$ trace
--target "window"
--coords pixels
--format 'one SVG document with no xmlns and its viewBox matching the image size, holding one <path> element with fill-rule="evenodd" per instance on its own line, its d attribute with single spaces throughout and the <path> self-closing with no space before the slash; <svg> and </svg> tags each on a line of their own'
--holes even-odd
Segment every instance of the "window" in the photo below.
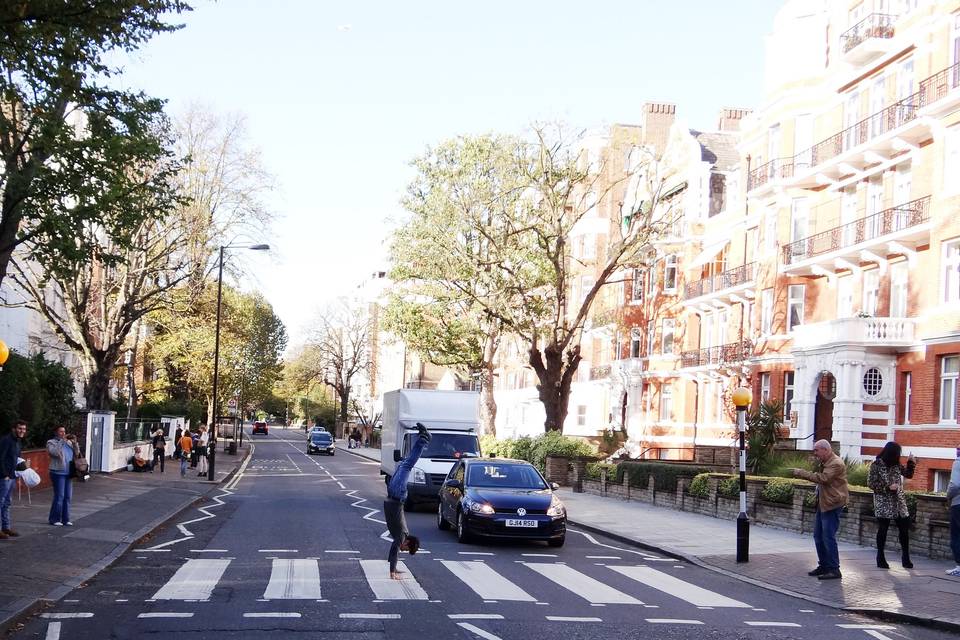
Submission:
<svg viewBox="0 0 960 640">
<path fill-rule="evenodd" d="M 767 335 L 772 334 L 773 311 L 774 303 L 773 288 L 763 289 L 761 296 L 761 317 L 760 322 L 762 334 Z"/>
<path fill-rule="evenodd" d="M 914 65 L 912 57 L 900 62 L 897 74 L 897 101 L 906 99 L 914 93 Z"/>
<path fill-rule="evenodd" d="M 910 424 L 910 419 L 912 396 L 912 373 L 906 371 L 903 375 L 904 400 L 903 407 L 903 424 Z"/>
<path fill-rule="evenodd" d="M 580 302 L 584 301 L 591 292 L 596 282 L 594 277 L 590 276 L 582 276 L 581 281 L 581 295 Z"/>
<path fill-rule="evenodd" d="M 842 190 L 841 199 L 841 208 L 842 242 L 843 246 L 848 246 L 856 243 L 858 225 L 856 224 L 858 199 L 855 185 Z"/>
<path fill-rule="evenodd" d="M 943 258 L 943 302 L 948 303 L 955 303 L 960 302 L 960 239 L 944 243 Z"/>
<path fill-rule="evenodd" d="M 587 422 L 587 405 L 577 405 L 577 413 L 576 422 L 577 426 L 586 426 Z"/>
<path fill-rule="evenodd" d="M 776 252 L 777 238 L 777 229 L 777 217 L 775 212 L 769 212 L 766 217 L 764 223 L 764 242 L 766 251 L 768 254 Z"/>
<path fill-rule="evenodd" d="M 642 332 L 637 326 L 631 330 L 630 351 L 630 358 L 637 358 L 641 357 Z"/>
<path fill-rule="evenodd" d="M 654 295 L 657 285 L 657 261 L 651 261 L 651 263 L 647 275 L 647 292 L 650 297 Z"/>
<path fill-rule="evenodd" d="M 660 421 L 672 421 L 672 385 L 665 381 L 661 387 L 660 406 Z"/>
<path fill-rule="evenodd" d="M 655 339 L 655 321 L 651 320 L 647 322 L 647 356 L 650 357 L 654 353 Z"/>
<path fill-rule="evenodd" d="M 664 354 L 673 354 L 674 350 L 674 341 L 675 319 L 670 318 L 662 320 L 661 342 L 661 352 Z"/>
<path fill-rule="evenodd" d="M 960 356 L 956 355 L 941 358 L 940 404 L 940 422 L 953 422 L 957 420 L 957 397 L 958 377 L 960 377 Z"/>
<path fill-rule="evenodd" d="M 872 397 L 878 395 L 882 389 L 883 381 L 882 375 L 878 368 L 874 367 L 870 367 L 865 373 L 863 377 L 863 387 L 866 394 Z"/>
<path fill-rule="evenodd" d="M 804 305 L 805 285 L 790 285 L 788 289 L 787 314 L 787 331 L 790 332 L 796 327 L 802 325 L 804 320 Z"/>
<path fill-rule="evenodd" d="M 863 273 L 863 296 L 862 309 L 863 313 L 872 316 L 876 316 L 879 296 L 879 269 L 872 269 Z"/>
<path fill-rule="evenodd" d="M 665 257 L 664 278 L 664 291 L 667 293 L 672 293 L 676 291 L 677 285 L 678 259 L 676 255 L 669 255 Z"/>
<path fill-rule="evenodd" d="M 907 262 L 899 262 L 890 266 L 890 307 L 889 316 L 897 318 L 907 317 L 908 283 L 908 266 Z"/>
<path fill-rule="evenodd" d="M 769 372 L 765 372 L 760 374 L 760 398 L 761 402 L 766 402 L 770 400 L 771 388 L 771 376 Z"/>
<path fill-rule="evenodd" d="M 946 492 L 948 487 L 951 473 L 950 471 L 938 470 L 934 471 L 932 484 L 934 492 Z"/>
<path fill-rule="evenodd" d="M 791 425 L 792 402 L 794 394 L 794 372 L 786 372 L 784 375 L 784 412 L 783 416 L 784 424 Z"/>
<path fill-rule="evenodd" d="M 650 418 L 652 407 L 652 402 L 650 384 L 645 381 L 642 386 L 642 391 L 644 411 L 644 416 L 648 421 Z"/>
<path fill-rule="evenodd" d="M 632 279 L 631 297 L 630 301 L 634 303 L 642 303 L 644 295 L 644 285 L 645 275 L 644 270 L 637 268 L 633 270 Z"/>
<path fill-rule="evenodd" d="M 943 172 L 944 177 L 943 190 L 949 194 L 956 194 L 960 188 L 960 182 L 954 177 L 960 174 L 960 126 L 954 126 L 947 130 L 944 140 L 944 152 L 945 154 Z M 960 50 L 960 40 L 958 40 L 956 45 Z"/>
<path fill-rule="evenodd" d="M 837 278 L 837 318 L 843 318 L 852 317 L 854 313 L 853 306 L 853 277 L 849 275 Z"/>
<path fill-rule="evenodd" d="M 809 202 L 806 198 L 796 198 L 792 201 L 791 212 L 791 230 L 790 241 L 794 242 L 808 236 Z"/>
<path fill-rule="evenodd" d="M 581 238 L 582 246 L 582 250 L 581 254 L 583 258 L 588 259 L 596 258 L 596 237 L 592 234 L 587 234 Z"/>
</svg>

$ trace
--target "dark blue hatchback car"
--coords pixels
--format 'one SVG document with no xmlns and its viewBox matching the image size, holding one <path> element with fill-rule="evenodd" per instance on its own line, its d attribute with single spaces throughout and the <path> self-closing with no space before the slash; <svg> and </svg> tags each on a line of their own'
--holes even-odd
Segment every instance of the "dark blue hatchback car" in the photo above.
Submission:
<svg viewBox="0 0 960 640">
<path fill-rule="evenodd" d="M 565 540 L 566 508 L 553 491 L 558 486 L 549 484 L 535 467 L 526 461 L 494 458 L 472 458 L 461 460 L 452 468 L 442 486 L 437 516 L 438 529 L 445 530 L 454 526 L 459 542 L 467 542 L 476 537 L 542 540 L 555 547 L 563 546 Z"/>
<path fill-rule="evenodd" d="M 307 449 L 307 454 L 320 453 L 327 454 L 333 456 L 336 450 L 333 437 L 330 433 L 325 431 L 312 433 L 308 442 Z"/>
</svg>

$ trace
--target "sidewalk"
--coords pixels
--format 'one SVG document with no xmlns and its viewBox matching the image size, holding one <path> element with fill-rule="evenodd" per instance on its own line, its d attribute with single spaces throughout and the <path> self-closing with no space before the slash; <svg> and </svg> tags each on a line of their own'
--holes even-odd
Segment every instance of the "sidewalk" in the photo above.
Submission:
<svg viewBox="0 0 960 640">
<path fill-rule="evenodd" d="M 88 482 L 74 482 L 71 510 L 72 527 L 53 527 L 47 522 L 53 490 L 34 491 L 29 495 L 24 487 L 19 499 L 15 491 L 11 513 L 13 528 L 22 535 L 14 539 L 0 540 L 0 560 L 4 578 L 0 583 L 0 630 L 5 630 L 15 618 L 44 601 L 56 601 L 110 565 L 142 537 L 198 500 L 216 491 L 236 470 L 250 452 L 247 443 L 235 456 L 218 450 L 216 456 L 216 482 L 197 477 L 197 469 L 189 470 L 185 479 L 179 476 L 179 462 L 166 459 L 165 472 L 143 473 L 119 472 L 112 474 L 93 474 Z"/>
<path fill-rule="evenodd" d="M 913 555 L 914 569 L 907 571 L 900 566 L 898 552 L 888 549 L 887 557 L 891 570 L 875 568 L 875 549 L 840 542 L 842 581 L 820 581 L 806 575 L 817 563 L 812 537 L 754 524 L 750 531 L 750 560 L 740 565 L 736 561 L 736 523 L 732 521 L 658 507 L 645 503 L 572 492 L 568 487 L 557 492 L 567 507 L 569 523 L 580 528 L 609 536 L 630 544 L 657 551 L 765 588 L 827 606 L 879 617 L 941 626 L 960 631 L 960 611 L 957 607 L 960 580 L 946 576 L 944 571 L 952 566 L 952 562 Z M 380 450 L 363 448 L 348 450 L 338 442 L 339 448 L 362 457 L 379 460 Z"/>
</svg>

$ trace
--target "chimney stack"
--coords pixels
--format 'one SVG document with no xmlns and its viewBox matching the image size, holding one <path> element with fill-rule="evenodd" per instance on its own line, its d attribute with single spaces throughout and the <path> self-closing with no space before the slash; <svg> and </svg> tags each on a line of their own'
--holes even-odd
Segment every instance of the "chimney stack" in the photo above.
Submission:
<svg viewBox="0 0 960 640">
<path fill-rule="evenodd" d="M 643 142 L 652 146 L 655 150 L 656 157 L 660 157 L 665 149 L 669 136 L 669 131 L 676 118 L 676 105 L 672 103 L 658 102 L 648 102 L 643 105 L 642 130 Z"/>
<path fill-rule="evenodd" d="M 750 114 L 752 110 L 737 108 L 724 108 L 720 110 L 719 119 L 718 130 L 722 132 L 736 132 L 740 131 L 741 120 Z"/>
</svg>

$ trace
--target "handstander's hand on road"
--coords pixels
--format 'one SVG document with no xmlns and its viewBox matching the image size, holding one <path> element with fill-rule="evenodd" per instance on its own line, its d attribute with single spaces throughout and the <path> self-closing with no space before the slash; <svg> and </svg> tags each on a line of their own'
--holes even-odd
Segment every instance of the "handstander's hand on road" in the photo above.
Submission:
<svg viewBox="0 0 960 640">
<path fill-rule="evenodd" d="M 425 443 L 429 443 L 431 436 L 427 428 L 423 424 L 418 422 L 415 426 L 418 428 L 419 437 L 423 439 Z"/>
<path fill-rule="evenodd" d="M 394 571 L 390 572 L 390 578 L 394 580 L 403 580 L 405 576 L 406 572 L 398 571 Z"/>
</svg>

